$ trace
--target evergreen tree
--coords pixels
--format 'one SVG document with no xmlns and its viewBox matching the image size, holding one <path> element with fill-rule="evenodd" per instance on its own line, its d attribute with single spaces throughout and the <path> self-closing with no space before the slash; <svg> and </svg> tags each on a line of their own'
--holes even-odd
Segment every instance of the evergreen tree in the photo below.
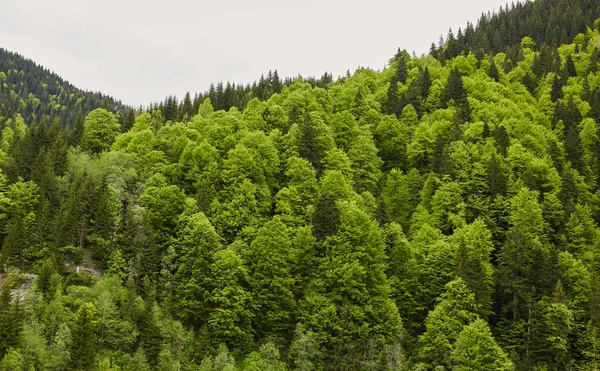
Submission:
<svg viewBox="0 0 600 371">
<path fill-rule="evenodd" d="M 96 307 L 91 303 L 84 303 L 77 311 L 73 324 L 71 328 L 72 339 L 70 351 L 70 368 L 74 370 L 89 370 L 94 369 L 96 353 Z"/>
<path fill-rule="evenodd" d="M 128 132 L 134 126 L 136 119 L 136 113 L 134 109 L 127 110 L 127 114 L 124 121 L 124 125 L 122 125 L 121 130 L 123 132 Z"/>
<path fill-rule="evenodd" d="M 494 80 L 495 82 L 499 82 L 500 81 L 500 77 L 499 72 L 493 58 L 491 58 L 490 65 L 490 66 L 487 72 L 488 76 Z"/>
</svg>

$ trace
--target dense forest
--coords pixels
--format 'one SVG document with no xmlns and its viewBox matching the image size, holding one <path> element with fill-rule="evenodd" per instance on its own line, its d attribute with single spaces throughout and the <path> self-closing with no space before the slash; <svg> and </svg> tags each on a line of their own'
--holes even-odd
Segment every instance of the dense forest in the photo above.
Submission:
<svg viewBox="0 0 600 371">
<path fill-rule="evenodd" d="M 0 371 L 9 370 L 501 370 L 597 370 L 600 318 L 600 18 L 597 2 L 572 0 L 538 0 L 483 16 L 467 40 L 496 39 L 497 22 L 509 25 L 511 38 L 488 47 L 476 41 L 448 54 L 455 40 L 450 36 L 427 55 L 417 57 L 399 49 L 382 72 L 363 67 L 336 80 L 326 73 L 321 79 L 282 79 L 274 72 L 247 87 L 220 84 L 206 92 L 137 109 L 126 107 L 108 97 L 86 95 L 33 63 L 2 72 L 0 166 Z M 524 26 L 548 14 L 568 14 L 576 26 L 566 29 L 557 17 L 547 19 L 547 27 Z M 560 26 L 560 39 L 547 35 Z M 0 49 L 3 59 L 15 55 Z M 42 90 L 24 94 L 37 84 Z"/>
<path fill-rule="evenodd" d="M 117 118 L 122 121 L 127 110 L 125 106 L 111 97 L 98 93 L 83 91 L 75 87 L 55 74 L 18 54 L 0 48 L 0 122 L 13 118 L 17 113 L 23 118 L 26 124 L 36 124 L 45 123 L 49 125 L 54 119 L 59 118 L 63 125 L 72 128 L 77 120 L 78 115 L 86 115 L 94 109 L 102 107 L 118 113 Z"/>
</svg>

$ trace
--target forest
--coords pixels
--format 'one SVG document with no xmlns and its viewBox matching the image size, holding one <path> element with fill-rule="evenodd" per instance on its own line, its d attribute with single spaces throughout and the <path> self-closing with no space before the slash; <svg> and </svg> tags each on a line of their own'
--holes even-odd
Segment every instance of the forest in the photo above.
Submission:
<svg viewBox="0 0 600 371">
<path fill-rule="evenodd" d="M 249 86 L 220 83 L 204 92 L 133 109 L 103 94 L 81 91 L 29 60 L 0 48 L 0 345 L 0 371 L 75 370 L 247 371 L 252 370 L 596 370 L 599 356 L 600 299 L 600 3 L 584 0 L 538 0 L 504 8 L 441 40 L 428 55 L 415 56 L 400 48 L 382 71 L 363 67 L 336 79 L 326 72 L 321 78 L 280 78 L 275 70 Z"/>
</svg>

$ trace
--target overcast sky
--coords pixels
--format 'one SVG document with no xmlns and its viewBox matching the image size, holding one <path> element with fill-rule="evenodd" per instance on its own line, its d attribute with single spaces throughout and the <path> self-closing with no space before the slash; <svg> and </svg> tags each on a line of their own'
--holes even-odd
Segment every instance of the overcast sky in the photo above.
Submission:
<svg viewBox="0 0 600 371">
<path fill-rule="evenodd" d="M 418 54 L 425 53 L 451 26 L 455 33 L 469 21 L 475 23 L 482 12 L 497 10 L 506 2 L 501 0 L 453 1 L 319 0 L 287 1 L 283 0 L 159 1 L 104 0 L 100 1 L 76 0 L 3 0 L 0 15 L 0 46 L 29 58 L 60 75 L 78 87 L 111 95 L 127 104 L 138 105 L 162 100 L 168 93 L 181 97 L 187 92 L 205 91 L 211 82 L 228 81 L 246 83 L 257 80 L 261 74 L 277 69 L 280 76 L 321 76 L 324 71 L 332 72 L 335 77 L 361 66 L 381 70 L 399 47 Z"/>
</svg>

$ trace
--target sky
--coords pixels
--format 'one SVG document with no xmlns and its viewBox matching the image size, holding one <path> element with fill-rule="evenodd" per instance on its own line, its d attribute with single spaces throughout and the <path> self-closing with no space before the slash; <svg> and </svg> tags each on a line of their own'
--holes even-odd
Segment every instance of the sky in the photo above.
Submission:
<svg viewBox="0 0 600 371">
<path fill-rule="evenodd" d="M 3 0 L 0 15 L 0 47 L 16 52 L 51 70 L 81 89 L 102 92 L 133 106 L 145 105 L 162 100 L 171 93 L 181 98 L 188 92 L 206 91 L 212 83 L 222 82 L 251 83 L 270 70 L 278 70 L 279 76 L 321 76 L 326 70 L 336 77 L 359 67 L 383 69 L 399 47 L 417 55 L 428 52 L 431 45 L 452 28 L 455 33 L 469 21 L 475 23 L 482 13 L 499 9 L 507 1 L 495 0 L 450 1 L 446 0 L 405 1 L 373 0 L 366 1 L 344 0 L 307 0 L 297 1 L 275 0 L 168 1 L 140 0 Z"/>
</svg>

